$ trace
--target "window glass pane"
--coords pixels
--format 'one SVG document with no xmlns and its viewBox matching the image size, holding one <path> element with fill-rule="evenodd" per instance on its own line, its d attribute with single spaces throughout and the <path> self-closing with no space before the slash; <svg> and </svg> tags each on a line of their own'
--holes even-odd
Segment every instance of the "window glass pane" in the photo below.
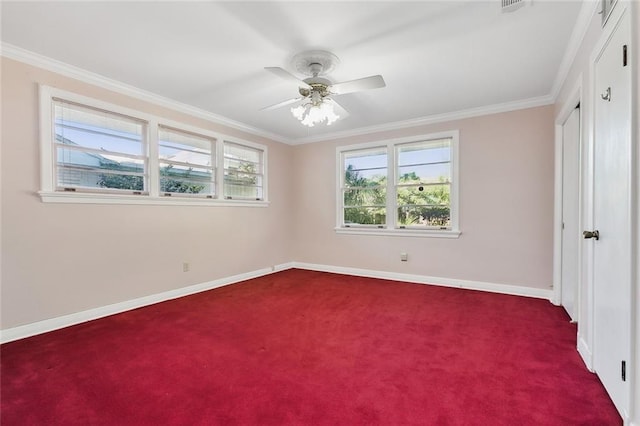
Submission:
<svg viewBox="0 0 640 426">
<path fill-rule="evenodd" d="M 261 173 L 261 164 L 252 162 L 245 161 L 234 159 L 225 158 L 224 163 L 225 170 L 234 171 L 242 171 L 240 172 L 259 174 Z"/>
<path fill-rule="evenodd" d="M 106 151 L 137 155 L 143 155 L 142 137 L 144 126 L 142 122 L 116 114 L 88 108 L 60 101 L 54 101 L 55 117 L 55 131 L 57 143 L 89 148 L 101 151 Z"/>
<path fill-rule="evenodd" d="M 400 206 L 398 209 L 398 220 L 399 226 L 408 226 L 442 228 L 446 228 L 450 227 L 450 206 Z"/>
<path fill-rule="evenodd" d="M 225 171 L 225 183 L 234 185 L 257 186 L 262 186 L 262 175 L 251 174 L 234 171 Z"/>
<path fill-rule="evenodd" d="M 386 203 L 386 190 L 383 186 L 378 188 L 368 189 L 344 189 L 344 207 L 365 206 L 376 206 L 385 207 Z"/>
<path fill-rule="evenodd" d="M 258 149 L 233 143 L 225 142 L 224 147 L 224 194 L 225 198 L 253 199 L 251 200 L 262 199 L 264 195 L 263 190 L 263 151 Z"/>
<path fill-rule="evenodd" d="M 249 147 L 227 142 L 224 147 L 224 154 L 226 158 L 232 158 L 254 163 L 260 163 L 262 151 L 260 150 Z"/>
<path fill-rule="evenodd" d="M 433 164 L 414 166 L 414 165 L 398 167 L 398 184 L 427 183 L 450 182 L 450 163 L 440 163 L 438 164 Z"/>
<path fill-rule="evenodd" d="M 402 186 L 397 188 L 397 201 L 398 205 L 448 205 L 450 201 L 450 185 L 445 184 L 443 185 L 420 185 Z"/>
<path fill-rule="evenodd" d="M 397 192 L 398 220 L 398 226 L 425 226 L 438 227 L 450 225 L 450 185 L 417 185 L 415 186 L 398 187 Z"/>
<path fill-rule="evenodd" d="M 169 147 L 160 144 L 159 151 L 159 156 L 160 160 L 167 160 L 200 166 L 212 166 L 212 157 L 210 152 L 206 153 L 184 149 Z"/>
<path fill-rule="evenodd" d="M 213 190 L 211 181 L 193 180 L 174 178 L 160 177 L 160 191 L 166 193 L 200 194 L 211 194 Z"/>
<path fill-rule="evenodd" d="M 143 137 L 145 130 L 145 123 L 125 116 L 54 99 L 54 124 L 56 152 L 57 187 L 97 188 L 144 191 L 146 178 L 146 151 Z"/>
<path fill-rule="evenodd" d="M 263 197 L 263 187 L 254 187 L 239 185 L 234 184 L 225 182 L 224 186 L 224 190 L 225 196 L 234 199 L 242 199 L 261 200 Z"/>
<path fill-rule="evenodd" d="M 451 139 L 443 139 L 398 145 L 398 149 L 397 162 L 398 166 L 416 165 L 423 164 L 430 164 L 442 162 L 450 162 L 451 158 L 451 153 L 450 151 Z"/>
<path fill-rule="evenodd" d="M 344 225 L 350 225 L 354 224 L 359 225 L 384 225 L 386 222 L 386 210 L 381 207 L 346 207 L 344 210 Z"/>
<path fill-rule="evenodd" d="M 213 162 L 212 151 L 214 140 L 189 133 L 162 127 L 159 128 L 159 155 L 161 160 L 169 160 L 171 161 L 202 166 L 212 166 Z"/>
<path fill-rule="evenodd" d="M 364 187 L 383 184 L 386 182 L 387 172 L 387 154 L 385 149 L 378 149 L 349 152 L 344 154 L 344 187 Z"/>
<path fill-rule="evenodd" d="M 102 155 L 75 149 L 67 149 L 59 147 L 57 151 L 58 186 L 65 187 L 100 188 L 142 191 L 144 187 L 144 166 L 143 161 L 115 155 Z"/>
<path fill-rule="evenodd" d="M 211 194 L 214 192 L 212 171 L 210 168 L 197 168 L 165 163 L 160 163 L 160 191 L 163 192 L 201 194 Z"/>
<path fill-rule="evenodd" d="M 115 189 L 137 191 L 144 191 L 144 178 L 142 175 L 124 174 L 103 170 L 99 171 L 89 169 L 73 168 L 63 168 L 61 167 L 57 169 L 57 178 L 60 186 L 66 187 L 83 188 L 92 188 Z"/>
<path fill-rule="evenodd" d="M 211 195 L 215 194 L 215 178 L 214 139 L 184 131 L 160 126 L 159 130 L 160 184 L 160 192 L 178 194 L 194 194 Z"/>
</svg>

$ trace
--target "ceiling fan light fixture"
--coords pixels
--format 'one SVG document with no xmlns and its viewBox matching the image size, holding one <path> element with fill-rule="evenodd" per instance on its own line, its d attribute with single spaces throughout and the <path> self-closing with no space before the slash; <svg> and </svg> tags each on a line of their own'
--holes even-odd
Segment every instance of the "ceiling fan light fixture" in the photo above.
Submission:
<svg viewBox="0 0 640 426">
<path fill-rule="evenodd" d="M 340 118 L 335 112 L 331 104 L 325 101 L 316 104 L 312 103 L 308 103 L 300 105 L 291 109 L 293 116 L 306 126 L 311 127 L 326 121 L 326 125 L 331 125 Z"/>
<path fill-rule="evenodd" d="M 299 73 L 310 76 L 302 80 L 284 69 L 279 67 L 265 67 L 265 69 L 290 82 L 296 82 L 298 86 L 298 92 L 301 97 L 287 100 L 261 109 L 265 110 L 272 110 L 301 101 L 303 102 L 297 106 L 290 109 L 293 116 L 305 126 L 312 127 L 319 123 L 332 124 L 341 118 L 349 117 L 349 113 L 338 103 L 332 98 L 334 96 L 385 87 L 385 82 L 381 75 L 375 75 L 354 80 L 336 83 L 322 76 L 330 73 L 339 62 L 338 57 L 327 51 L 306 51 L 298 54 L 294 57 L 292 65 Z"/>
</svg>

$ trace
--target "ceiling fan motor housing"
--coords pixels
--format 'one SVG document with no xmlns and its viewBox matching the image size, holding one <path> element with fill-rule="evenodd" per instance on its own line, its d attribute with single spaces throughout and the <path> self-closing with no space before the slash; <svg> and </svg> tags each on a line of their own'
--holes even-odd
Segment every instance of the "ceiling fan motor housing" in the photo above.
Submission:
<svg viewBox="0 0 640 426">
<path fill-rule="evenodd" d="M 298 53 L 293 57 L 292 62 L 293 67 L 302 74 L 314 77 L 320 75 L 330 74 L 340 62 L 337 56 L 329 52 L 321 50 L 312 50 Z"/>
</svg>

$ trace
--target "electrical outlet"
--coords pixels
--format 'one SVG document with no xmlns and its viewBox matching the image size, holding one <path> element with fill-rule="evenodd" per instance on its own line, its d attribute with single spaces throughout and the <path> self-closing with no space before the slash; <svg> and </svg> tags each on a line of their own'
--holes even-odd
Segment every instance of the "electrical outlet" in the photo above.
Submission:
<svg viewBox="0 0 640 426">
<path fill-rule="evenodd" d="M 187 262 L 183 262 L 183 272 L 189 272 L 190 268 L 190 264 Z"/>
<path fill-rule="evenodd" d="M 408 261 L 408 254 L 406 252 L 402 252 L 401 254 L 400 252 L 400 260 L 405 262 Z"/>
</svg>

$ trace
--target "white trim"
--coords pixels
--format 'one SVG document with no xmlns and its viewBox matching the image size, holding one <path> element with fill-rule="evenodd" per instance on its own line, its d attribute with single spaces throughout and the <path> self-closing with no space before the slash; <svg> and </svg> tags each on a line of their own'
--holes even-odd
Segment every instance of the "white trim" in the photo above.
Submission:
<svg viewBox="0 0 640 426">
<path fill-rule="evenodd" d="M 427 276 L 356 268 L 326 265 L 306 263 L 302 262 L 293 262 L 293 268 L 317 271 L 382 279 L 414 283 L 482 291 L 503 294 L 521 296 L 551 300 L 552 296 L 551 290 L 521 286 L 477 281 Z"/>
<path fill-rule="evenodd" d="M 380 132 L 414 127 L 517 110 L 554 104 L 557 94 L 553 92 L 547 95 L 497 104 L 478 107 L 464 110 L 426 116 L 415 119 L 387 123 L 345 131 L 313 136 L 297 138 L 290 138 L 236 121 L 138 88 L 103 76 L 98 74 L 18 47 L 5 42 L 0 42 L 0 56 L 15 60 L 93 85 L 147 102 L 164 107 L 218 124 L 249 133 L 249 134 L 270 139 L 274 141 L 292 145 L 319 142 Z M 561 77 L 556 77 L 556 81 L 560 81 Z"/>
<path fill-rule="evenodd" d="M 5 343 L 52 331 L 73 325 L 97 319 L 165 301 L 218 288 L 224 286 L 294 268 L 398 281 L 483 291 L 495 293 L 530 297 L 550 300 L 553 293 L 549 290 L 512 285 L 455 279 L 363 269 L 306 263 L 292 261 L 245 273 L 138 298 L 32 323 L 7 329 L 0 330 L 0 343 Z"/>
<path fill-rule="evenodd" d="M 20 326 L 7 329 L 0 331 L 0 344 L 32 336 L 116 314 L 165 301 L 170 300 L 236 283 L 291 268 L 292 263 L 287 263 L 219 279 L 164 292 L 108 305 Z"/>
<path fill-rule="evenodd" d="M 561 273 L 562 261 L 562 228 L 563 174 L 563 125 L 578 104 L 582 102 L 582 81 L 583 77 L 582 72 L 578 77 L 566 101 L 555 120 L 555 162 L 554 185 L 554 235 L 553 258 L 553 295 L 552 304 L 561 305 L 562 277 Z M 583 108 L 580 108 L 580 119 L 579 166 L 578 174 L 579 198 L 578 204 L 579 208 L 578 227 L 582 230 L 582 191 L 583 187 L 582 176 L 583 169 L 582 165 L 583 151 Z M 578 306 L 576 319 L 579 323 L 580 313 L 581 276 L 582 264 L 582 246 L 579 246 L 578 261 L 578 296 L 576 302 Z"/>
<path fill-rule="evenodd" d="M 253 135 L 267 138 L 282 143 L 291 144 L 291 141 L 277 134 L 260 129 L 222 116 L 158 95 L 101 75 L 21 48 L 2 41 L 0 45 L 0 55 L 12 59 L 90 84 L 147 102 L 164 107 L 218 124 L 242 131 Z"/>
<path fill-rule="evenodd" d="M 376 228 L 362 227 L 354 227 L 356 226 L 347 228 L 339 227 L 334 228 L 336 234 L 359 235 L 386 236 L 413 237 L 442 238 L 457 238 L 461 235 L 461 231 L 453 230 L 423 230 L 401 229 Z"/>
<path fill-rule="evenodd" d="M 285 263 L 279 264 L 272 267 L 273 272 L 278 272 L 286 270 L 295 268 L 295 263 L 293 262 L 287 262 Z"/>
<path fill-rule="evenodd" d="M 140 205 L 162 205 L 185 206 L 239 206 L 268 207 L 270 202 L 266 201 L 235 199 L 203 198 L 196 197 L 166 196 L 137 195 L 125 194 L 90 192 L 92 193 L 76 192 L 46 191 L 38 191 L 37 193 L 40 197 L 42 202 L 53 203 L 99 204 L 117 204 Z"/>
<path fill-rule="evenodd" d="M 583 361 L 585 365 L 590 372 L 595 372 L 593 368 L 593 355 L 591 350 L 586 341 L 579 335 L 578 338 L 577 350 Z"/>
<path fill-rule="evenodd" d="M 459 164 L 459 130 L 450 130 L 434 133 L 398 138 L 386 139 L 357 144 L 336 146 L 336 225 L 334 229 L 337 234 L 373 235 L 392 236 L 448 238 L 458 238 L 461 233 L 459 229 Z M 435 140 L 439 139 L 451 139 L 450 150 L 451 175 L 450 198 L 451 229 L 445 230 L 412 228 L 400 229 L 395 227 L 397 220 L 395 212 L 396 208 L 395 195 L 396 174 L 397 170 L 395 158 L 398 145 L 408 143 Z M 379 148 L 387 151 L 387 184 L 386 191 L 387 211 L 386 224 L 379 227 L 357 225 L 348 227 L 343 226 L 344 220 L 342 193 L 344 175 L 343 171 L 344 161 L 344 154 L 354 151 L 369 150 L 374 150 Z"/>
<path fill-rule="evenodd" d="M 561 305 L 562 300 L 561 296 L 562 274 L 562 209 L 563 187 L 562 183 L 563 179 L 563 129 L 561 124 L 555 124 L 554 163 L 554 203 L 553 242 L 553 294 L 552 303 L 558 306 Z"/>
<path fill-rule="evenodd" d="M 565 83 L 576 56 L 587 32 L 590 24 L 598 8 L 600 1 L 589 0 L 583 2 L 575 25 L 566 48 L 550 93 L 553 99 L 556 101 L 561 89 Z"/>
<path fill-rule="evenodd" d="M 498 284 L 474 281 L 451 279 L 362 269 L 295 262 L 288 262 L 267 268 L 165 292 L 58 317 L 8 329 L 1 330 L 0 343 L 5 343 L 77 324 L 177 298 L 213 289 L 292 268 L 327 272 L 416 283 L 484 291 L 496 293 L 546 299 L 550 299 L 552 293 L 548 290 L 502 284 Z"/>
<path fill-rule="evenodd" d="M 292 139 L 244 124 L 213 113 L 160 96 L 100 75 L 3 42 L 0 45 L 0 54 L 5 57 L 47 70 L 128 96 L 158 105 L 199 118 L 207 120 L 252 134 L 290 145 L 326 141 L 343 137 L 363 135 L 388 130 L 400 129 L 461 119 L 540 106 L 553 104 L 554 98 L 549 95 L 448 113 L 440 114 L 409 120 L 389 123 L 347 131 L 331 133 L 317 136 Z"/>
<path fill-rule="evenodd" d="M 234 206 L 243 205 L 264 207 L 269 205 L 268 196 L 268 175 L 267 171 L 268 153 L 267 146 L 198 127 L 163 118 L 138 110 L 125 107 L 53 87 L 40 84 L 39 89 L 40 132 L 39 139 L 40 147 L 41 189 L 38 193 L 43 202 L 68 203 L 178 205 Z M 150 193 L 142 195 L 133 195 L 129 193 L 108 193 L 90 190 L 66 192 L 56 191 L 55 163 L 52 136 L 54 132 L 53 103 L 55 97 L 86 106 L 124 115 L 145 123 L 144 141 L 148 174 L 147 187 Z M 214 140 L 216 150 L 215 155 L 216 180 L 215 197 L 210 199 L 204 196 L 186 196 L 179 194 L 165 196 L 159 193 L 158 125 L 199 135 Z M 262 167 L 263 191 L 261 200 L 243 199 L 224 199 L 224 168 L 223 147 L 226 142 L 261 151 L 262 155 Z"/>
<path fill-rule="evenodd" d="M 446 122 L 463 119 L 470 118 L 543 106 L 552 105 L 555 101 L 551 95 L 543 96 L 516 101 L 484 106 L 470 109 L 428 116 L 409 120 L 393 122 L 350 130 L 294 139 L 290 143 L 294 145 L 328 141 L 338 139 L 365 135 L 393 130 L 403 129 Z"/>
</svg>

